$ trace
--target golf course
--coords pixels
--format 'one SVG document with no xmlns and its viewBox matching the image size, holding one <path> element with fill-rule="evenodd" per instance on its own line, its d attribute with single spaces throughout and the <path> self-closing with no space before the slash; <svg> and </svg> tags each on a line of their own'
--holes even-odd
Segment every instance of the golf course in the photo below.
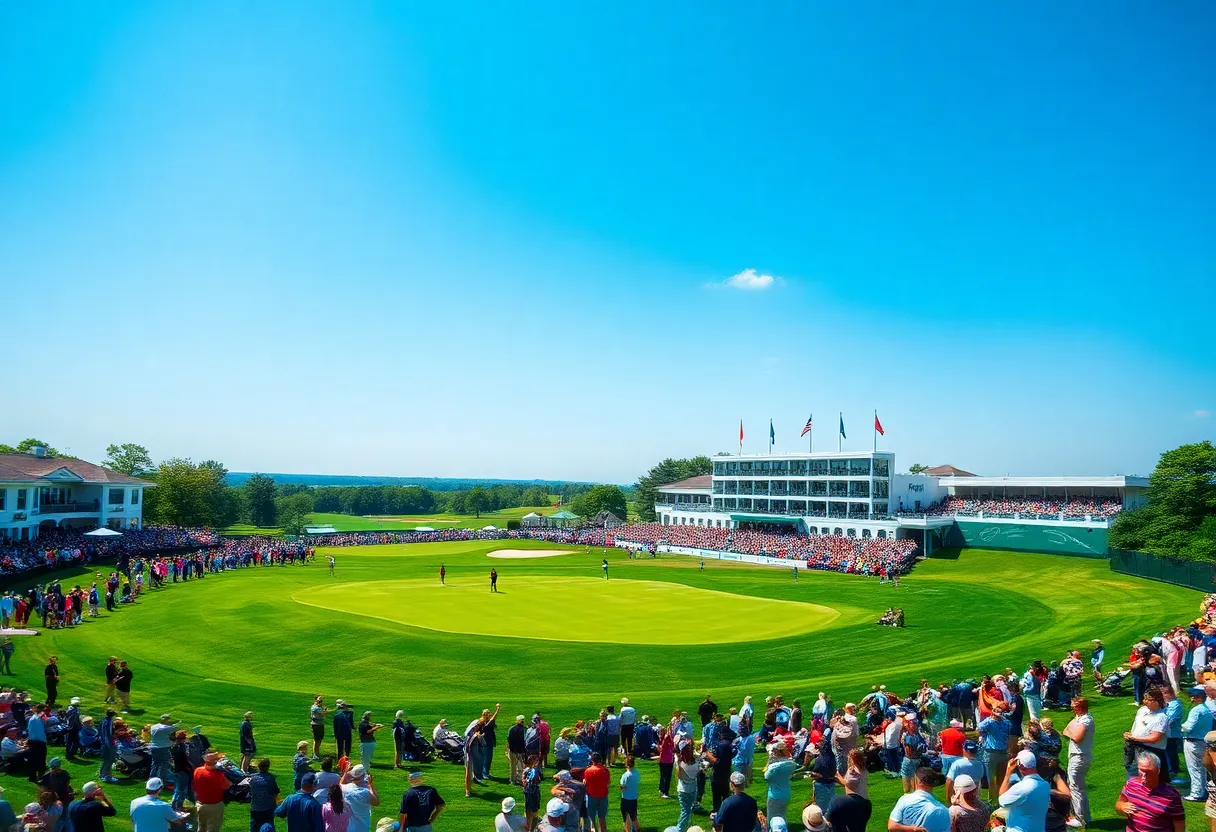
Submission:
<svg viewBox="0 0 1216 832">
<path fill-rule="evenodd" d="M 138 602 L 75 627 L 20 640 L 9 683 L 41 693 L 44 660 L 55 653 L 61 669 L 60 699 L 80 694 L 83 713 L 101 717 L 105 659 L 112 654 L 127 660 L 135 673 L 129 722 L 139 726 L 169 711 L 186 726 L 201 725 L 216 747 L 236 756 L 238 725 L 245 710 L 253 710 L 259 754 L 269 756 L 285 793 L 291 789 L 290 758 L 298 741 L 308 738 L 308 709 L 315 694 L 344 699 L 388 726 L 398 708 L 426 734 L 445 716 L 459 732 L 484 708 L 502 704 L 493 774 L 506 779 L 505 734 L 516 714 L 542 713 L 556 731 L 628 696 L 638 712 L 666 722 L 675 708 L 693 711 L 707 693 L 724 709 L 778 693 L 808 709 L 821 690 L 838 706 L 858 700 L 876 683 L 905 694 L 927 679 L 935 683 L 1025 667 L 1032 659 L 1055 660 L 1099 637 L 1108 645 L 1107 668 L 1120 664 L 1133 641 L 1194 617 L 1201 593 L 1112 573 L 1106 560 L 979 550 L 954 551 L 922 563 L 896 587 L 851 575 L 758 567 L 673 555 L 631 560 L 624 552 L 514 540 L 323 548 L 311 564 L 240 569 L 145 592 Z M 1123 828 L 1112 805 L 1123 783 L 1121 737 L 1135 714 L 1129 699 L 1092 696 L 1097 733 L 1090 782 L 1096 829 Z M 436 830 L 489 830 L 501 799 L 521 792 L 502 780 L 475 787 L 472 799 L 463 797 L 462 768 L 439 760 L 420 766 L 448 804 Z M 374 777 L 383 802 L 372 817 L 395 816 L 406 774 L 392 769 L 392 739 L 386 728 L 377 747 Z M 657 764 L 643 761 L 640 811 L 643 829 L 660 831 L 675 822 L 679 808 L 657 796 Z M 900 793 L 899 783 L 870 775 L 877 829 Z M 32 786 L 19 777 L 0 777 L 7 799 L 18 808 L 33 797 Z M 124 806 L 143 786 L 125 783 L 107 790 L 122 803 L 109 828 L 130 828 Z M 890 605 L 905 609 L 906 629 L 879 628 L 874 621 Z M 68 765 L 76 787 L 97 774 L 95 761 Z M 1187 804 L 1188 830 L 1207 830 L 1201 804 Z M 224 828 L 247 828 L 248 810 L 232 805 Z M 95 569 L 58 573 L 65 585 L 91 582 Z M 810 799 L 810 782 L 797 779 L 792 805 Z M 498 593 L 490 593 L 489 570 L 498 570 Z M 324 561 L 330 553 L 337 559 L 332 577 Z M 610 561 L 607 581 L 600 570 L 603 557 Z M 1070 716 L 1057 710 L 1058 729 Z M 620 828 L 614 809 L 609 829 Z"/>
</svg>

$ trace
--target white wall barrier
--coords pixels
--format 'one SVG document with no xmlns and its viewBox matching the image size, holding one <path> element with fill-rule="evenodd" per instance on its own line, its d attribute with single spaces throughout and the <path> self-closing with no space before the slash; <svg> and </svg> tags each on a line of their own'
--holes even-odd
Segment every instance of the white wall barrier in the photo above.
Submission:
<svg viewBox="0 0 1216 832">
<path fill-rule="evenodd" d="M 677 554 L 708 559 L 748 563 L 758 565 L 773 566 L 791 569 L 797 566 L 806 570 L 807 565 L 805 560 L 795 560 L 712 550 L 705 550 L 689 547 L 660 544 L 656 547 L 658 552 Z M 615 546 L 619 548 L 639 550 L 649 548 L 645 545 L 628 541 L 616 541 Z"/>
</svg>

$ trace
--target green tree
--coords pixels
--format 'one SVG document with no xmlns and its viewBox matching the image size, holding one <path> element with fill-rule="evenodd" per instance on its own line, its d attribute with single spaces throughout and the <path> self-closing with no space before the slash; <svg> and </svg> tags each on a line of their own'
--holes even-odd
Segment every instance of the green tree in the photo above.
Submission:
<svg viewBox="0 0 1216 832">
<path fill-rule="evenodd" d="M 522 506 L 535 507 L 550 505 L 551 501 L 546 489 L 539 486 L 532 486 L 525 490 L 521 498 L 520 503 Z"/>
<path fill-rule="evenodd" d="M 57 457 L 66 456 L 44 441 L 34 438 L 27 438 L 18 442 L 16 446 L 11 446 L 6 444 L 0 443 L 0 453 L 14 453 L 27 454 L 31 453 L 34 447 L 39 446 L 46 448 L 46 457 Z M 75 458 L 68 455 L 66 458 Z"/>
<path fill-rule="evenodd" d="M 919 463 L 915 463 L 908 467 L 908 473 L 913 475 L 926 473 L 929 469 L 929 466 Z"/>
<path fill-rule="evenodd" d="M 465 501 L 465 512 L 472 512 L 479 518 L 482 511 L 488 509 L 488 496 L 486 491 L 480 486 L 476 486 L 468 491 Z"/>
<path fill-rule="evenodd" d="M 1206 441 L 1185 445 L 1162 454 L 1154 472 L 1149 476 L 1148 500 L 1144 507 L 1119 515 L 1110 532 L 1110 545 L 1118 548 L 1138 550 L 1160 555 L 1193 559 L 1216 560 L 1216 446 Z"/>
<path fill-rule="evenodd" d="M 120 445 L 111 444 L 106 447 L 106 456 L 102 463 L 106 467 L 131 476 L 141 476 L 151 473 L 155 468 L 149 452 L 144 446 L 133 443 L 124 443 Z"/>
<path fill-rule="evenodd" d="M 232 522 L 225 514 L 228 498 L 225 492 L 232 491 L 223 483 L 223 477 L 213 465 L 193 463 L 190 459 L 173 458 L 163 462 L 150 477 L 157 486 L 145 491 L 144 521 L 159 524 L 198 527 L 215 527 Z"/>
<path fill-rule="evenodd" d="M 314 502 L 312 496 L 306 492 L 298 492 L 288 496 L 275 498 L 276 512 L 279 526 L 288 534 L 298 536 L 304 534 L 307 526 L 307 517 L 313 512 Z"/>
<path fill-rule="evenodd" d="M 712 461 L 704 455 L 685 459 L 666 459 L 650 469 L 646 474 L 640 477 L 635 487 L 638 515 L 642 521 L 655 521 L 657 517 L 654 506 L 658 496 L 657 486 L 697 476 L 712 474 Z"/>
<path fill-rule="evenodd" d="M 601 511 L 606 510 L 611 512 L 620 519 L 625 521 L 627 514 L 626 495 L 620 487 L 613 485 L 596 485 L 574 499 L 571 509 L 574 513 L 587 518 L 592 518 Z"/>
<path fill-rule="evenodd" d="M 254 474 L 242 487 L 248 502 L 249 520 L 253 525 L 258 526 L 270 527 L 276 525 L 275 484 L 273 478 L 260 474 Z"/>
</svg>

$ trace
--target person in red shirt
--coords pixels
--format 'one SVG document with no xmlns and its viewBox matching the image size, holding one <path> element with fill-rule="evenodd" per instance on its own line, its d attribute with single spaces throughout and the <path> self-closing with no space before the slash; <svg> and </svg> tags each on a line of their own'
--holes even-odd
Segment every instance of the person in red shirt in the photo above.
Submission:
<svg viewBox="0 0 1216 832">
<path fill-rule="evenodd" d="M 193 791 L 195 795 L 198 820 L 197 832 L 220 832 L 223 824 L 224 808 L 224 793 L 229 789 L 229 781 L 226 775 L 216 767 L 221 755 L 210 751 L 204 757 L 204 765 L 195 769 L 192 778 Z"/>
<path fill-rule="evenodd" d="M 583 780 L 587 796 L 587 813 L 589 818 L 599 832 L 606 832 L 606 819 L 607 815 L 610 772 L 603 764 L 602 756 L 595 752 L 592 756 L 592 764 L 584 771 Z"/>
<path fill-rule="evenodd" d="M 962 747 L 966 737 L 962 729 L 964 725 L 959 719 L 951 719 L 948 728 L 940 732 L 938 736 L 942 760 L 942 770 L 943 774 L 947 773 L 952 762 L 963 755 Z"/>
</svg>

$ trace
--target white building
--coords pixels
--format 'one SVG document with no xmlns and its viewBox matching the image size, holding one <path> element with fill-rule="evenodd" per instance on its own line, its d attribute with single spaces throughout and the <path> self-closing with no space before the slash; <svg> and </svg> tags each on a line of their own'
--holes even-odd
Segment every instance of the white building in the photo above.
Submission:
<svg viewBox="0 0 1216 832">
<path fill-rule="evenodd" d="M 1114 520 L 1109 512 L 1090 514 L 1085 501 L 1109 501 L 1125 509 L 1136 509 L 1145 503 L 1148 481 L 1138 477 L 978 477 L 945 465 L 928 474 L 896 474 L 893 452 L 829 452 L 791 454 L 721 456 L 713 458 L 713 473 L 659 486 L 655 512 L 662 525 L 687 525 L 717 528 L 764 528 L 776 532 L 832 535 L 861 538 L 915 537 L 927 553 L 943 546 L 985 545 L 990 547 L 1089 554 L 1106 553 L 1106 534 Z M 1041 507 L 1036 510 L 1011 510 L 1001 507 L 1011 502 Z"/>
<path fill-rule="evenodd" d="M 141 528 L 144 490 L 155 484 L 80 460 L 46 456 L 43 448 L 31 454 L 0 454 L 0 539 L 17 540 L 35 539 L 41 530 L 63 527 L 108 527 L 116 529 Z"/>
</svg>

